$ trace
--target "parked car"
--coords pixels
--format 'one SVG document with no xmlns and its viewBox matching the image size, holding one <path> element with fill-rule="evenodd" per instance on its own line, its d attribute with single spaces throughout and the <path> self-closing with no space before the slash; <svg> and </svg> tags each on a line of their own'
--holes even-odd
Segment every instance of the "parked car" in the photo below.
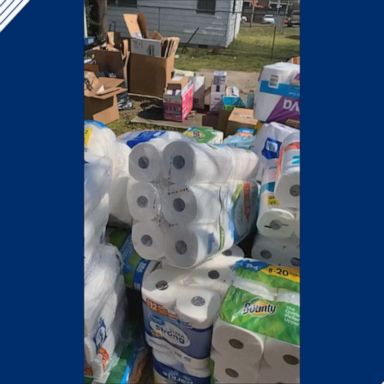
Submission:
<svg viewBox="0 0 384 384">
<path fill-rule="evenodd" d="M 288 27 L 292 27 L 294 25 L 300 25 L 300 11 L 293 11 L 289 17 L 288 15 L 287 21 L 286 23 Z"/>
<path fill-rule="evenodd" d="M 275 24 L 275 20 L 273 15 L 269 14 L 268 15 L 264 15 L 263 19 L 263 23 L 274 24 Z"/>
</svg>

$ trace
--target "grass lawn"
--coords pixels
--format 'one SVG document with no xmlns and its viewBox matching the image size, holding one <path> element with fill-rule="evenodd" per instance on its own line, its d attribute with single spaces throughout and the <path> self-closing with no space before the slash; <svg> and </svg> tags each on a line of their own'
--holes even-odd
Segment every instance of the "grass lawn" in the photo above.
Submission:
<svg viewBox="0 0 384 384">
<path fill-rule="evenodd" d="M 283 33 L 276 32 L 276 36 L 274 52 L 274 56 L 271 60 L 271 52 L 273 37 L 273 26 L 259 25 L 251 27 L 247 26 L 242 26 L 237 38 L 227 49 L 197 48 L 188 48 L 187 53 L 182 53 L 182 48 L 179 48 L 178 53 L 180 57 L 176 61 L 176 68 L 185 70 L 198 71 L 202 69 L 232 70 L 243 71 L 259 71 L 264 65 L 282 60 L 284 61 L 292 56 L 299 55 L 300 49 L 300 28 L 296 27 L 289 28 L 285 28 Z"/>
</svg>

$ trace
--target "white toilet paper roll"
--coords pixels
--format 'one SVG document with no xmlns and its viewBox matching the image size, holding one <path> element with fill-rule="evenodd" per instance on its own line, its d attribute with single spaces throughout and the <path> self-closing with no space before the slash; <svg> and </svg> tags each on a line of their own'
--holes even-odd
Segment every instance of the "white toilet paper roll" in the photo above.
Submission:
<svg viewBox="0 0 384 384">
<path fill-rule="evenodd" d="M 183 291 L 183 293 L 177 296 L 175 310 L 181 320 L 190 323 L 191 326 L 198 329 L 205 329 L 211 326 L 215 320 L 220 309 L 221 301 L 219 294 L 203 288 L 188 288 Z"/>
<path fill-rule="evenodd" d="M 275 192 L 277 198 L 283 206 L 288 207 L 299 208 L 300 204 L 300 133 L 298 131 L 291 134 L 285 138 L 281 146 L 279 158 L 277 164 L 277 170 Z"/>
<path fill-rule="evenodd" d="M 213 374 L 218 383 L 239 384 L 247 383 L 251 384 L 255 383 L 258 378 L 258 368 L 256 364 L 247 364 L 236 358 L 235 358 L 233 354 L 232 358 L 227 358 L 216 352 L 211 353 L 211 358 L 214 362 L 214 372 Z"/>
<path fill-rule="evenodd" d="M 294 304 L 298 306 L 300 306 L 300 293 L 299 293 L 284 289 L 278 289 L 276 300 L 276 301 L 280 301 L 289 303 Z"/>
<path fill-rule="evenodd" d="M 164 352 L 158 351 L 160 350 L 153 349 L 152 352 L 154 358 L 161 363 L 169 367 L 173 367 L 173 368 L 177 369 L 177 367 L 181 367 L 182 365 L 174 356 L 170 351 Z"/>
<path fill-rule="evenodd" d="M 237 245 L 233 245 L 232 248 L 229 249 L 221 253 L 225 256 L 231 256 L 243 258 L 245 257 L 244 251 L 238 246 Z"/>
<path fill-rule="evenodd" d="M 295 218 L 294 229 L 294 233 L 299 239 L 300 237 L 300 211 L 296 211 Z"/>
<path fill-rule="evenodd" d="M 160 213 L 161 208 L 160 195 L 160 191 L 154 184 L 142 182 L 128 184 L 129 186 L 127 197 L 128 205 L 132 216 L 137 220 L 145 221 L 149 221 L 157 218 Z"/>
<path fill-rule="evenodd" d="M 284 377 L 278 369 L 274 369 L 265 363 L 263 361 L 260 366 L 259 374 L 257 383 L 262 384 L 295 384 L 300 382 L 299 377 L 299 376 L 296 378 L 292 378 Z"/>
<path fill-rule="evenodd" d="M 236 361 L 240 361 L 245 364 L 252 365 L 256 365 L 260 360 L 263 354 L 265 341 L 265 336 L 260 334 L 255 333 L 243 328 L 227 323 L 218 318 L 214 324 L 212 344 L 216 351 L 220 351 L 220 354 L 224 356 L 226 360 L 230 360 L 236 355 Z"/>
<path fill-rule="evenodd" d="M 287 209 L 282 209 L 279 202 L 276 198 L 274 193 L 276 178 L 276 166 L 271 166 L 265 169 L 263 176 L 262 184 L 260 192 L 260 197 L 259 212 L 257 222 L 257 227 L 260 233 L 265 236 L 273 239 L 276 238 L 288 238 L 292 236 L 294 229 L 295 218 L 294 214 Z"/>
<path fill-rule="evenodd" d="M 151 221 L 145 221 L 141 222 L 137 222 L 133 225 L 132 230 L 132 242 L 135 249 L 138 254 L 143 258 L 153 260 L 158 260 L 165 256 L 165 244 L 164 233 L 161 226 L 157 222 Z"/>
<path fill-rule="evenodd" d="M 179 276 L 172 271 L 168 271 L 163 269 L 158 269 L 149 274 L 145 274 L 142 285 L 141 290 L 142 298 L 144 302 L 148 299 L 154 302 L 167 308 L 171 308 L 175 305 L 177 296 L 180 295 L 183 290 L 182 289 Z"/>
<path fill-rule="evenodd" d="M 205 225 L 201 225 L 186 227 L 181 225 L 176 227 L 171 228 L 167 231 L 166 248 L 166 261 L 171 265 L 180 268 L 190 268 L 197 265 L 210 256 L 218 252 L 220 243 L 220 233 L 217 225 L 211 224 L 207 224 Z"/>
<path fill-rule="evenodd" d="M 231 284 L 232 280 L 232 274 L 231 267 L 240 259 L 236 257 L 230 257 L 218 254 L 194 268 L 186 277 L 183 281 L 184 285 L 207 288 L 218 293 L 223 297 Z"/>
<path fill-rule="evenodd" d="M 299 377 L 300 365 L 300 346 L 295 345 L 269 337 L 266 338 L 264 353 L 264 358 L 266 363 L 271 366 L 272 369 L 279 371 L 279 374 L 289 382 L 294 382 L 291 380 L 295 380 Z"/>
<path fill-rule="evenodd" d="M 177 132 L 161 132 L 153 133 L 152 137 L 148 137 L 146 142 L 142 142 L 134 146 L 129 157 L 129 169 L 131 176 L 137 180 L 147 182 L 154 182 L 158 181 L 162 178 L 161 169 L 161 164 L 162 152 L 165 146 L 174 140 L 185 140 L 190 141 L 187 137 Z"/>
<path fill-rule="evenodd" d="M 193 142 L 179 141 L 175 141 L 166 146 L 163 153 L 163 173 L 170 182 L 180 185 L 208 182 L 224 182 L 228 180 L 233 169 L 234 159 L 230 148 L 224 147 L 215 147 L 205 144 L 200 144 Z"/>
<path fill-rule="evenodd" d="M 264 236 L 257 234 L 255 238 L 252 250 L 252 258 L 271 264 L 295 267 L 300 267 L 300 241 L 294 236 L 288 239 L 274 239 L 272 240 Z"/>
<path fill-rule="evenodd" d="M 173 224 L 180 223 L 186 224 L 191 222 L 204 224 L 209 223 L 214 223 L 219 219 L 221 207 L 220 198 L 220 186 L 213 184 L 198 184 L 191 186 L 181 186 L 171 185 L 164 193 L 164 201 L 163 212 L 164 216 L 168 222 Z"/>
</svg>

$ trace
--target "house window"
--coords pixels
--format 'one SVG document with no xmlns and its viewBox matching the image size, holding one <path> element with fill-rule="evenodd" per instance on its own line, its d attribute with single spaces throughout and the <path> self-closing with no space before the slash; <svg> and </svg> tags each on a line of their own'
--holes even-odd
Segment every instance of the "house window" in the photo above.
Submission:
<svg viewBox="0 0 384 384">
<path fill-rule="evenodd" d="M 200 13 L 215 14 L 216 4 L 216 0 L 198 0 L 197 7 L 197 12 Z"/>
<path fill-rule="evenodd" d="M 108 0 L 108 5 L 114 6 L 127 7 L 132 7 L 137 8 L 137 0 Z"/>
</svg>

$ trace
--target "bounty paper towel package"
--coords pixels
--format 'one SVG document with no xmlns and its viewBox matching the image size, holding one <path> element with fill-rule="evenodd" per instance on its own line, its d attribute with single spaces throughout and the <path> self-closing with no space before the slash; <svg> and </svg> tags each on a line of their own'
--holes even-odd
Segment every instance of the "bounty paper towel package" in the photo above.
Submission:
<svg viewBox="0 0 384 384">
<path fill-rule="evenodd" d="M 255 98 L 255 106 L 254 110 L 256 118 L 264 122 L 278 122 L 295 127 L 299 127 L 300 123 L 300 66 L 292 63 L 282 62 L 264 66 L 260 76 L 259 83 Z"/>
<path fill-rule="evenodd" d="M 297 270 L 285 267 L 273 266 L 259 261 L 243 259 L 237 262 L 233 268 L 234 278 L 232 285 L 228 290 L 220 309 L 219 319 L 214 323 L 211 358 L 213 362 L 213 376 L 217 383 L 299 383 L 300 365 L 300 278 Z"/>
</svg>

